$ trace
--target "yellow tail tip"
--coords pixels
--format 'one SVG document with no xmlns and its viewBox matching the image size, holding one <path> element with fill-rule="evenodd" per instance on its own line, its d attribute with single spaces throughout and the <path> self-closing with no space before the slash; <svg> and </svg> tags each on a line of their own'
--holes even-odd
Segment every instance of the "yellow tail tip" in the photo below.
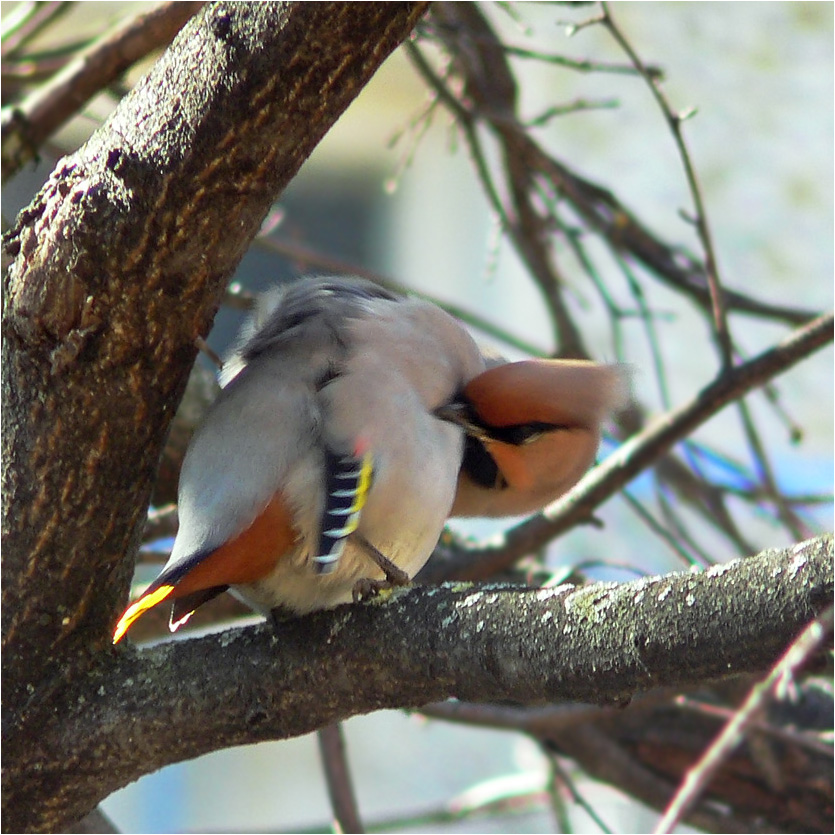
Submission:
<svg viewBox="0 0 835 835">
<path fill-rule="evenodd" d="M 175 587 L 171 585 L 162 585 L 149 594 L 147 593 L 131 604 L 121 617 L 115 628 L 113 638 L 113 645 L 117 644 L 124 636 L 134 621 L 140 617 L 143 613 L 168 597 Z"/>
</svg>

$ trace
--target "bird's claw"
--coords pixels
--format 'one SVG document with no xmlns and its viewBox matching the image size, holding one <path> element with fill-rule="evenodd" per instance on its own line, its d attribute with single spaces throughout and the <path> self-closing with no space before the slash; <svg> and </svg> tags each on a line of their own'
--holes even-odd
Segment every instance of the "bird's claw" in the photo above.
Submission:
<svg viewBox="0 0 835 835">
<path fill-rule="evenodd" d="M 382 592 L 390 590 L 396 585 L 387 580 L 377 580 L 369 578 L 363 578 L 356 581 L 352 590 L 352 599 L 354 603 L 358 603 L 375 598 Z"/>
</svg>

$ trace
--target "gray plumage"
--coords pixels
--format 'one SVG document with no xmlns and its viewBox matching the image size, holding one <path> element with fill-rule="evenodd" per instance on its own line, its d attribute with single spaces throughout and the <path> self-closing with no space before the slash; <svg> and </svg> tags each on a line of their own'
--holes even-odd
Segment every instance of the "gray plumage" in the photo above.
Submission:
<svg viewBox="0 0 835 835">
<path fill-rule="evenodd" d="M 454 397 L 484 366 L 484 359 L 470 336 L 452 317 L 428 302 L 401 298 L 366 281 L 355 279 L 307 279 L 289 286 L 267 301 L 225 368 L 222 391 L 192 440 L 181 473 L 179 504 L 180 528 L 167 569 L 199 552 L 209 553 L 247 529 L 278 492 L 291 509 L 299 539 L 293 551 L 280 557 L 271 576 L 233 590 L 262 612 L 280 606 L 300 614 L 350 600 L 356 580 L 384 576 L 350 540 L 334 571 L 318 575 L 312 563 L 325 501 L 324 450 L 350 456 L 359 442 L 368 445 L 374 457 L 374 479 L 359 521 L 359 533 L 412 577 L 426 561 L 438 539 L 454 499 L 463 446 L 462 429 L 436 417 L 433 410 Z"/>
</svg>

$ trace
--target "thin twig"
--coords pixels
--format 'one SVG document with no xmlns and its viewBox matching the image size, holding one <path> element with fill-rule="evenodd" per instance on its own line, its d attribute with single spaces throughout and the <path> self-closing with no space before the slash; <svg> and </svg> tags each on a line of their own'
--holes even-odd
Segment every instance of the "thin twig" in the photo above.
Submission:
<svg viewBox="0 0 835 835">
<path fill-rule="evenodd" d="M 585 59 L 573 59 L 562 55 L 541 52 L 536 50 L 510 45 L 504 45 L 504 51 L 509 55 L 521 58 L 535 60 L 556 65 L 581 72 L 596 72 L 633 75 L 637 74 L 638 70 L 633 65 L 602 62 Z M 646 65 L 644 69 L 654 77 L 663 78 L 663 71 L 657 66 Z"/>
<path fill-rule="evenodd" d="M 551 803 L 555 818 L 556 827 L 555 831 L 561 833 L 572 833 L 573 830 L 566 803 L 561 790 L 561 784 L 565 785 L 560 779 L 560 775 L 553 767 L 551 770 L 551 778 L 549 782 L 549 792 Z"/>
<path fill-rule="evenodd" d="M 825 756 L 832 758 L 835 754 L 832 743 L 809 735 L 809 732 L 803 732 L 774 725 L 766 721 L 759 721 L 752 719 L 748 728 L 773 737 L 789 745 L 795 745 Z M 720 705 L 706 703 L 687 696 L 681 695 L 675 699 L 676 705 L 699 714 L 727 721 L 732 720 L 736 715 L 737 711 Z"/>
<path fill-rule="evenodd" d="M 318 742 L 332 808 L 334 815 L 334 831 L 338 833 L 361 833 L 365 832 L 360 816 L 354 793 L 350 769 L 347 759 L 341 723 L 335 723 L 322 728 L 317 733 Z"/>
<path fill-rule="evenodd" d="M 739 401 L 738 407 L 745 435 L 747 440 L 763 487 L 770 502 L 774 507 L 780 520 L 795 540 L 801 540 L 811 535 L 811 531 L 802 522 L 788 503 L 778 485 L 765 447 L 754 423 L 751 411 L 745 401 Z"/>
<path fill-rule="evenodd" d="M 636 274 L 629 266 L 626 260 L 618 253 L 613 253 L 621 271 L 625 278 L 631 294 L 637 304 L 652 358 L 660 397 L 663 408 L 669 409 L 671 404 L 663 353 L 654 320 L 653 313 L 647 302 L 645 294 Z"/>
<path fill-rule="evenodd" d="M 68 2 L 31 2 L 18 4 L 8 12 L 4 12 L 4 17 L 2 25 L 2 55 L 4 59 L 14 56 L 25 44 L 45 28 L 53 23 L 71 8 L 72 4 Z"/>
<path fill-rule="evenodd" d="M 546 750 L 549 756 L 551 766 L 554 773 L 568 790 L 575 804 L 581 807 L 594 822 L 598 827 L 602 833 L 610 834 L 614 831 L 607 826 L 594 809 L 577 789 L 567 773 L 560 763 L 557 754 L 546 746 Z"/>
<path fill-rule="evenodd" d="M 223 369 L 223 360 L 209 345 L 203 337 L 199 336 L 195 338 L 195 344 L 198 349 L 207 356 L 210 361 L 219 369 Z"/>
<path fill-rule="evenodd" d="M 698 557 L 693 564 L 703 566 L 708 566 L 717 562 L 716 558 L 698 544 L 679 512 L 679 503 L 670 501 L 666 492 L 672 492 L 668 485 L 665 485 L 659 476 L 657 487 L 656 497 L 663 516 L 669 527 L 671 536 L 681 541 L 682 547 L 687 546 Z M 721 519 L 714 524 L 724 533 Z M 705 506 L 706 516 L 710 514 L 710 508 Z M 707 489 L 712 485 L 706 484 Z"/>
<path fill-rule="evenodd" d="M 723 365 L 726 369 L 733 364 L 733 349 L 726 314 L 724 299 L 712 237 L 699 181 L 681 127 L 686 115 L 674 112 L 661 88 L 659 78 L 650 72 L 614 20 L 607 2 L 601 2 L 602 16 L 601 21 L 627 55 L 640 74 L 646 81 L 663 114 L 672 133 L 684 168 L 695 211 L 694 222 L 704 250 L 706 276 L 711 299 L 714 327 Z"/>
<path fill-rule="evenodd" d="M 475 120 L 473 116 L 449 90 L 444 80 L 435 73 L 420 50 L 413 42 L 408 42 L 405 47 L 408 55 L 413 62 L 418 72 L 437 95 L 439 99 L 455 117 L 468 143 L 477 172 L 493 209 L 499 217 L 503 228 L 509 230 L 513 224 L 508 216 L 491 176 L 474 124 Z"/>
<path fill-rule="evenodd" d="M 778 695 L 778 690 L 786 685 L 805 664 L 832 631 L 834 610 L 830 607 L 808 625 L 793 642 L 766 678 L 752 689 L 750 694 L 734 717 L 694 766 L 690 768 L 678 791 L 670 803 L 654 833 L 670 833 L 691 808 L 725 760 L 742 741 L 746 730 L 765 708 L 769 701 Z"/>
<path fill-rule="evenodd" d="M 667 501 L 667 492 L 679 499 L 673 504 L 680 505 L 684 502 L 704 518 L 707 523 L 733 543 L 740 556 L 757 550 L 756 546 L 746 540 L 725 504 L 724 485 L 711 483 L 698 475 L 676 456 L 668 455 L 661 459 L 655 467 L 656 475 L 663 490 L 662 501 Z M 688 438 L 685 442 L 688 446 L 692 446 L 692 439 Z M 680 529 L 683 535 L 684 531 L 679 522 Z M 676 506 L 677 516 L 679 510 Z"/>
<path fill-rule="evenodd" d="M 540 127 L 546 124 L 551 120 L 558 117 L 579 112 L 607 109 L 616 109 L 619 105 L 619 101 L 612 99 L 593 101 L 586 99 L 577 99 L 566 104 L 553 106 L 548 108 L 540 114 L 523 122 L 523 126 L 527 128 Z"/>
<path fill-rule="evenodd" d="M 691 566 L 703 566 L 701 562 L 695 558 L 680 544 L 676 536 L 666 529 L 628 490 L 624 488 L 622 495 L 630 507 L 646 525 L 654 533 L 678 556 L 687 564 Z"/>
</svg>

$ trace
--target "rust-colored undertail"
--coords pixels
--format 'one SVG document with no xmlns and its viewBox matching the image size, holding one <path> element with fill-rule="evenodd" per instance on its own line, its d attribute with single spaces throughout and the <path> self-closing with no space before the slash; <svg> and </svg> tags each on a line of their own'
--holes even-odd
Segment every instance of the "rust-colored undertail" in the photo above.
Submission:
<svg viewBox="0 0 835 835">
<path fill-rule="evenodd" d="M 139 598 L 127 608 L 119 620 L 114 631 L 113 644 L 118 643 L 133 623 L 146 611 L 164 600 L 171 599 L 175 605 L 170 625 L 173 632 L 186 622 L 196 608 L 232 585 L 252 583 L 270 574 L 279 558 L 291 550 L 296 540 L 297 535 L 292 523 L 292 516 L 281 494 L 277 493 L 264 510 L 247 529 L 213 551 L 191 555 L 166 568 Z"/>
</svg>

